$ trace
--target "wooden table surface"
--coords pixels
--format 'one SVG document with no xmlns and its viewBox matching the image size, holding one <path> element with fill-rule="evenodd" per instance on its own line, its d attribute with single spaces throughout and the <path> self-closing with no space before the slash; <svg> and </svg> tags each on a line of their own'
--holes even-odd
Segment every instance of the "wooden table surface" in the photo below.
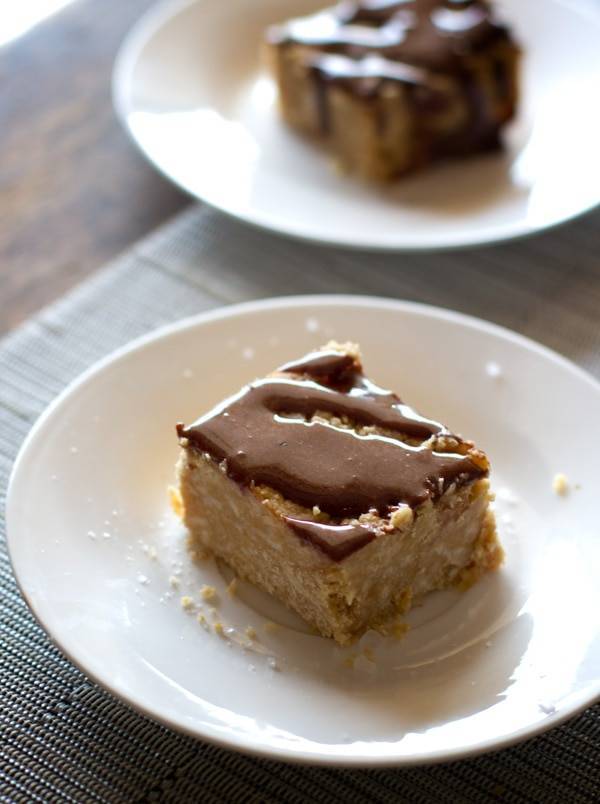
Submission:
<svg viewBox="0 0 600 804">
<path fill-rule="evenodd" d="M 7 331 L 78 282 L 186 205 L 190 200 L 160 177 L 140 156 L 119 125 L 112 110 L 110 82 L 113 59 L 126 31 L 153 0 L 77 0 L 19 39 L 0 47 L 0 270 L 0 334 Z"/>
</svg>

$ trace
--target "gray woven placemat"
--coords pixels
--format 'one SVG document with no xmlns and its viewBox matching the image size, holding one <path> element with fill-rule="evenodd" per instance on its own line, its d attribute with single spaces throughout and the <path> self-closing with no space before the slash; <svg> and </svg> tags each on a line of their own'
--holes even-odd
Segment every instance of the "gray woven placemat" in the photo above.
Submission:
<svg viewBox="0 0 600 804">
<path fill-rule="evenodd" d="M 535 239 L 497 247 L 439 255 L 368 255 L 299 244 L 247 228 L 198 206 L 183 214 L 0 343 L 0 503 L 3 512 L 8 475 L 19 445 L 36 417 L 65 384 L 98 358 L 132 338 L 171 320 L 230 302 L 283 294 L 332 292 L 365 293 L 418 300 L 464 311 L 503 324 L 546 343 L 600 377 L 600 213 Z M 0 535 L 0 801 L 42 801 L 111 802 L 153 800 L 169 802 L 474 802 L 599 802 L 600 756 L 600 706 L 594 707 L 567 724 L 519 746 L 479 758 L 450 764 L 399 770 L 351 771 L 296 767 L 244 757 L 180 736 L 138 715 L 90 682 L 61 655 L 34 621 L 15 587 L 6 553 L 2 519 Z"/>
</svg>

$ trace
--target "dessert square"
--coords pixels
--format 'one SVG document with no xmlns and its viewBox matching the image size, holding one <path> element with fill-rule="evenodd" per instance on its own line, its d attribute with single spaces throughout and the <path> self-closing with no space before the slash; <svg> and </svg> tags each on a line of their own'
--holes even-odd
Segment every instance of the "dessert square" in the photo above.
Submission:
<svg viewBox="0 0 600 804">
<path fill-rule="evenodd" d="M 281 115 L 293 127 L 325 142 L 342 168 L 369 179 L 384 180 L 404 174 L 443 156 L 464 155 L 498 147 L 500 130 L 514 115 L 517 102 L 517 72 L 519 52 L 506 27 L 498 23 L 489 4 L 483 0 L 367 0 L 360 2 L 345 1 L 328 10 L 269 28 L 266 35 L 266 56 L 278 87 Z"/>
<path fill-rule="evenodd" d="M 364 375 L 357 346 L 332 343 L 250 384 L 189 426 L 177 425 L 181 453 L 177 469 L 185 522 L 192 550 L 211 553 L 227 562 L 238 575 L 267 591 L 295 611 L 323 635 L 347 645 L 371 627 L 387 634 L 400 631 L 398 618 L 427 593 L 459 582 L 471 583 L 486 571 L 498 567 L 503 557 L 489 504 L 489 463 L 483 452 L 439 423 L 420 415 L 393 393 L 376 385 Z"/>
</svg>

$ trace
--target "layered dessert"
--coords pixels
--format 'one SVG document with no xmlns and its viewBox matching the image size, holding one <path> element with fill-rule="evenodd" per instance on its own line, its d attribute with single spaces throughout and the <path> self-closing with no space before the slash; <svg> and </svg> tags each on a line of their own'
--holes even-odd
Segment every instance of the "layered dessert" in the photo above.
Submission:
<svg viewBox="0 0 600 804">
<path fill-rule="evenodd" d="M 519 50 L 506 27 L 498 22 L 489 3 L 483 0 L 345 0 L 331 9 L 269 28 L 266 34 L 266 55 L 278 87 L 281 115 L 292 127 L 325 142 L 342 168 L 370 179 L 385 180 L 406 173 L 439 158 L 475 153 L 499 147 L 501 129 L 515 114 L 518 91 L 517 79 Z"/>
<path fill-rule="evenodd" d="M 300 615 L 321 634 L 347 645 L 371 627 L 385 633 L 397 632 L 401 615 L 430 591 L 458 583 L 472 583 L 484 572 L 499 567 L 502 557 L 489 504 L 489 463 L 483 452 L 436 421 L 420 415 L 396 395 L 365 378 L 357 346 L 332 343 L 248 385 L 189 426 L 176 426 L 181 448 L 178 472 L 184 519 L 193 551 L 209 552 L 227 562 L 238 575 L 270 593 Z"/>
</svg>

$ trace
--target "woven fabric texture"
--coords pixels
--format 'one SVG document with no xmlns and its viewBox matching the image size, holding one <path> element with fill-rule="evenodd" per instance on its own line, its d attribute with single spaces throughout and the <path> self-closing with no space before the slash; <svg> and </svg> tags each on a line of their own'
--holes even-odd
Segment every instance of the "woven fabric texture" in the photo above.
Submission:
<svg viewBox="0 0 600 804">
<path fill-rule="evenodd" d="M 39 414 L 64 385 L 99 358 L 133 338 L 167 322 L 227 303 L 269 296 L 326 292 L 363 293 L 416 300 L 469 313 L 515 329 L 559 351 L 600 378 L 600 213 L 531 240 L 471 251 L 429 255 L 370 255 L 301 244 L 247 228 L 212 211 L 197 206 L 182 214 L 67 296 L 7 337 L 0 346 L 0 504 L 3 508 L 10 468 L 23 438 Z M 600 705 L 538 738 L 501 752 L 450 764 L 394 770 L 353 771 L 291 766 L 237 755 L 169 731 L 135 713 L 92 683 L 65 659 L 32 618 L 16 587 L 7 557 L 3 516 L 0 526 L 0 802 L 122 802 L 135 801 L 197 802 L 443 802 L 571 803 L 600 801 Z"/>
</svg>

